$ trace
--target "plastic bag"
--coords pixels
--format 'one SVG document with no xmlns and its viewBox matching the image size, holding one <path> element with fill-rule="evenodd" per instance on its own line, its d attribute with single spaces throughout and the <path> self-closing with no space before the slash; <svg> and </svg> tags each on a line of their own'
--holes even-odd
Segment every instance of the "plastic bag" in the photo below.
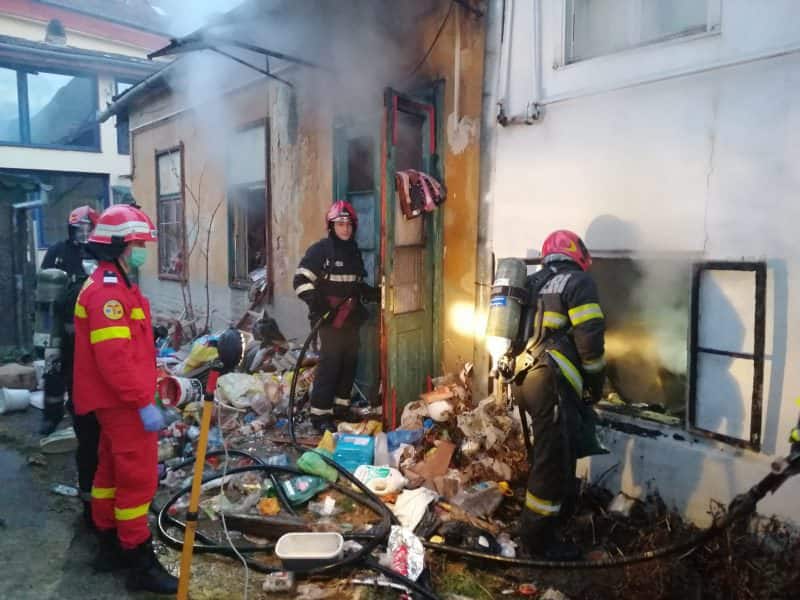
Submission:
<svg viewBox="0 0 800 600">
<path fill-rule="evenodd" d="M 209 336 L 203 336 L 194 341 L 189 354 L 181 366 L 180 373 L 185 374 L 211 362 L 218 357 L 218 351 L 216 347 L 208 346 Z"/>
<path fill-rule="evenodd" d="M 217 393 L 223 402 L 236 408 L 243 409 L 251 407 L 254 403 L 263 408 L 266 399 L 263 385 L 261 379 L 256 376 L 243 373 L 228 373 L 219 378 L 217 384 Z"/>
</svg>

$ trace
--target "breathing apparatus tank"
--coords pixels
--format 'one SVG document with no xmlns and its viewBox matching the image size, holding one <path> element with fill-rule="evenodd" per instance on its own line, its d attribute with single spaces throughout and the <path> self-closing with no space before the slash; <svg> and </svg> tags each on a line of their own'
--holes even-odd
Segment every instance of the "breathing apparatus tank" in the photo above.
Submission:
<svg viewBox="0 0 800 600">
<path fill-rule="evenodd" d="M 492 376 L 498 377 L 502 358 L 512 350 L 512 346 L 518 335 L 523 307 L 527 302 L 527 267 L 522 259 L 512 258 L 505 258 L 498 261 L 495 278 L 492 288 L 486 333 L 486 345 L 493 362 Z"/>
<path fill-rule="evenodd" d="M 65 270 L 54 268 L 39 270 L 36 278 L 35 301 L 35 316 L 33 344 L 37 349 L 60 348 L 60 318 L 57 312 L 57 302 L 65 290 L 69 282 L 69 278 Z"/>
</svg>

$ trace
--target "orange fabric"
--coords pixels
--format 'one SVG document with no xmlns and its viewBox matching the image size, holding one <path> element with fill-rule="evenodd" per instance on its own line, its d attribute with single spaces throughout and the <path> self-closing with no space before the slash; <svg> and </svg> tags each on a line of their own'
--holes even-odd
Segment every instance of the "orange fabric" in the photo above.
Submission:
<svg viewBox="0 0 800 600">
<path fill-rule="evenodd" d="M 115 488 L 114 499 L 92 498 L 92 514 L 96 527 L 104 530 L 115 528 L 122 547 L 128 549 L 138 546 L 150 537 L 146 512 L 135 518 L 119 518 L 119 514 L 142 507 L 150 503 L 156 491 L 158 478 L 158 433 L 145 431 L 136 408 L 123 408 L 101 409 L 96 411 L 101 433 L 98 454 L 98 466 L 93 483 L 94 488 Z"/>
<path fill-rule="evenodd" d="M 127 287 L 123 278 L 113 263 L 102 261 L 78 296 L 75 320 L 74 402 L 77 414 L 85 414 L 99 409 L 121 407 L 140 408 L 153 403 L 157 379 L 155 351 L 149 303 L 136 286 Z"/>
</svg>

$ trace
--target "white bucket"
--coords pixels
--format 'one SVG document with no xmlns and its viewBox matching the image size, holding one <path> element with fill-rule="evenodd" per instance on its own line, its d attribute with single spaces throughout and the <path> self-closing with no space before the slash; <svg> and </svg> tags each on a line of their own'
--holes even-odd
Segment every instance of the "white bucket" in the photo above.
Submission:
<svg viewBox="0 0 800 600">
<path fill-rule="evenodd" d="M 191 402 L 200 401 L 203 399 L 203 389 L 202 382 L 197 379 L 186 378 L 174 376 L 163 377 L 159 382 L 158 387 L 159 394 L 163 405 L 180 407 Z"/>
<path fill-rule="evenodd" d="M 25 410 L 28 406 L 30 402 L 30 391 L 26 389 L 13 389 L 4 387 L 0 392 L 0 414 L 4 414 L 9 412 Z"/>
</svg>

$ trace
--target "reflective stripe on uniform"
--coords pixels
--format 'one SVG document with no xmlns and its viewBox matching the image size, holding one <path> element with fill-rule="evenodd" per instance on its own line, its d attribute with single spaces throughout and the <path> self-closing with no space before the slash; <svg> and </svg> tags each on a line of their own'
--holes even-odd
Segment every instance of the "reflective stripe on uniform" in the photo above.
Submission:
<svg viewBox="0 0 800 600">
<path fill-rule="evenodd" d="M 144 320 L 146 317 L 143 309 L 139 307 L 131 309 L 130 318 L 133 320 Z"/>
<path fill-rule="evenodd" d="M 74 311 L 74 316 L 80 318 L 88 318 L 88 315 L 85 307 L 81 305 L 76 303 Z"/>
<path fill-rule="evenodd" d="M 561 504 L 550 501 L 537 497 L 529 491 L 527 491 L 525 504 L 526 508 L 538 514 L 545 516 L 555 516 L 561 511 Z"/>
<path fill-rule="evenodd" d="M 298 296 L 307 291 L 311 291 L 315 290 L 315 288 L 314 284 L 310 283 L 306 283 L 299 286 L 295 289 L 295 291 Z"/>
<path fill-rule="evenodd" d="M 150 502 L 131 508 L 119 508 L 115 507 L 114 511 L 116 520 L 123 521 L 132 520 L 147 515 L 150 506 Z"/>
<path fill-rule="evenodd" d="M 317 280 L 316 274 L 312 271 L 308 269 L 302 267 L 298 267 L 295 272 L 295 276 L 301 276 L 306 277 L 309 281 L 313 282 Z"/>
<path fill-rule="evenodd" d="M 114 499 L 115 497 L 116 488 L 104 488 L 92 487 L 91 492 L 91 497 L 95 499 L 101 500 L 106 499 Z"/>
<path fill-rule="evenodd" d="M 113 326 L 90 331 L 90 343 L 94 344 L 114 339 L 131 339 L 131 335 L 130 328 L 126 326 Z"/>
<path fill-rule="evenodd" d="M 568 320 L 566 315 L 552 311 L 544 311 L 543 316 L 542 327 L 553 329 L 558 329 L 566 325 Z"/>
<path fill-rule="evenodd" d="M 346 398 L 335 397 L 334 399 L 334 403 L 335 405 L 344 406 L 349 406 L 350 404 L 350 400 Z"/>
<path fill-rule="evenodd" d="M 579 371 L 567 357 L 559 351 L 550 349 L 546 352 L 555 360 L 563 374 L 570 384 L 580 396 L 583 391 L 583 381 Z"/>
<path fill-rule="evenodd" d="M 334 410 L 330 409 L 321 409 L 313 407 L 311 407 L 310 410 L 310 414 L 313 415 L 317 416 L 332 415 Z"/>
<path fill-rule="evenodd" d="M 603 319 L 604 315 L 598 303 L 588 303 L 568 310 L 571 323 L 575 326 L 593 319 Z"/>
<path fill-rule="evenodd" d="M 360 278 L 356 275 L 333 275 L 333 274 L 328 277 L 328 281 L 337 282 L 355 282 Z"/>
<path fill-rule="evenodd" d="M 602 356 L 599 358 L 594 360 L 588 361 L 582 363 L 583 370 L 587 373 L 593 374 L 599 372 L 606 366 L 606 362 L 604 356 Z"/>
</svg>

